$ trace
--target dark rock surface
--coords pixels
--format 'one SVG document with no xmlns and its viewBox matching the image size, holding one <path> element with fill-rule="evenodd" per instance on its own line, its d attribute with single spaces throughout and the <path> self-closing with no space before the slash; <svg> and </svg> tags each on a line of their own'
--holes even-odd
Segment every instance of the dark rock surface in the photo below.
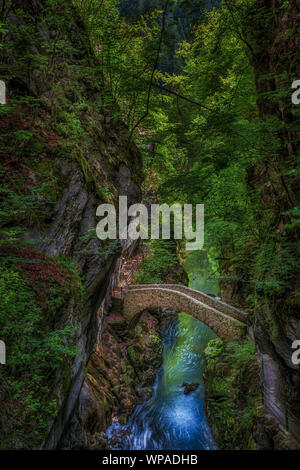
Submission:
<svg viewBox="0 0 300 470">
<path fill-rule="evenodd" d="M 121 316 L 111 311 L 105 319 L 104 329 L 101 338 L 101 348 L 97 346 L 88 364 L 87 376 L 79 396 L 78 404 L 72 419 L 61 440 L 60 447 L 75 449 L 79 448 L 105 450 L 107 444 L 104 432 L 114 419 L 125 425 L 128 418 L 132 413 L 136 406 L 151 396 L 152 391 L 151 387 L 155 380 L 157 368 L 161 367 L 162 355 L 162 346 L 159 334 L 160 320 L 156 315 L 147 311 L 143 312 L 139 321 L 134 331 L 129 331 Z"/>
<path fill-rule="evenodd" d="M 273 244 L 272 255 L 278 266 L 271 267 L 263 273 L 251 272 L 251 261 L 237 267 L 230 263 L 224 266 L 224 272 L 232 274 L 240 280 L 232 283 L 222 282 L 222 300 L 245 309 L 247 297 L 253 293 L 249 287 L 252 281 L 257 282 L 258 278 L 264 282 L 265 277 L 271 276 L 273 269 L 280 271 L 276 279 L 285 286 L 273 293 L 267 293 L 258 287 L 256 291 L 256 306 L 253 315 L 253 326 L 254 335 L 260 354 L 266 357 L 265 371 L 260 370 L 261 380 L 264 381 L 263 374 L 268 375 L 273 384 L 272 390 L 267 386 L 265 392 L 267 411 L 266 423 L 269 422 L 270 413 L 275 413 L 277 420 L 277 428 L 288 428 L 294 437 L 300 440 L 300 367 L 291 362 L 293 341 L 300 339 L 299 274 L 287 267 L 281 257 L 286 245 L 293 246 L 299 251 L 299 229 L 288 230 L 289 219 L 285 218 L 288 212 L 299 206 L 300 196 L 299 174 L 288 178 L 290 159 L 300 153 L 300 143 L 296 113 L 298 108 L 291 102 L 291 86 L 295 77 L 300 77 L 299 42 L 299 32 L 300 6 L 298 1 L 284 2 L 277 0 L 256 0 L 247 15 L 243 30 L 247 44 L 249 57 L 254 70 L 257 93 L 257 103 L 260 119 L 273 119 L 281 123 L 277 135 L 279 146 L 274 155 L 268 154 L 248 170 L 248 184 L 250 192 L 255 190 L 259 196 L 262 209 L 257 221 L 258 226 L 277 241 Z M 263 448 L 270 440 L 271 433 L 267 425 L 265 438 L 263 435 L 263 424 L 257 433 Z M 264 256 L 263 247 L 256 247 L 257 252 Z M 273 441 L 269 446 L 275 448 L 277 444 Z M 264 213 L 273 215 L 269 220 Z"/>
<path fill-rule="evenodd" d="M 13 160 L 8 160 L 3 183 L 8 184 L 19 174 L 24 175 L 26 185 L 38 180 L 45 181 L 51 177 L 53 196 L 51 203 L 47 202 L 48 193 L 38 197 L 46 202 L 38 220 L 26 219 L 24 241 L 33 243 L 34 249 L 52 256 L 64 256 L 76 263 L 84 288 L 80 303 L 72 298 L 56 320 L 60 327 L 78 323 L 76 345 L 81 353 L 74 359 L 68 378 L 69 385 L 67 390 L 62 390 L 59 369 L 52 393 L 58 399 L 59 410 L 56 418 L 49 425 L 49 432 L 43 443 L 43 449 L 54 449 L 58 447 L 62 436 L 67 430 L 73 419 L 72 427 L 78 429 L 77 436 L 70 434 L 70 442 L 65 442 L 65 447 L 79 448 L 85 445 L 86 437 L 83 430 L 84 412 L 89 403 L 86 383 L 82 389 L 86 374 L 86 369 L 93 351 L 99 351 L 104 310 L 109 306 L 110 292 L 118 280 L 121 258 L 127 257 L 134 247 L 128 245 L 115 249 L 95 236 L 97 206 L 104 202 L 118 202 L 118 195 L 127 195 L 129 204 L 139 202 L 141 197 L 142 167 L 141 155 L 133 143 L 126 138 L 127 130 L 122 121 L 110 118 L 114 110 L 103 105 L 105 85 L 83 24 L 70 3 L 66 2 L 55 14 L 61 17 L 60 36 L 65 48 L 54 58 L 50 54 L 50 43 L 57 34 L 56 25 L 47 22 L 46 17 L 49 12 L 43 0 L 34 0 L 29 2 L 14 2 L 14 9 L 8 11 L 6 20 L 9 25 L 22 24 L 31 31 L 21 47 L 18 36 L 14 36 L 14 32 L 7 34 L 4 40 L 13 42 L 14 47 L 7 48 L 7 87 L 9 100 L 24 96 L 40 100 L 37 108 L 25 108 L 21 111 L 32 118 L 30 125 L 24 120 L 27 130 L 38 136 L 44 147 L 40 153 L 28 150 L 25 158 L 18 157 L 18 167 Z M 46 62 L 54 61 L 53 67 L 43 67 L 38 63 L 32 63 L 30 72 L 21 67 L 22 57 L 32 53 L 43 56 Z M 67 126 L 61 116 L 75 117 L 81 134 L 79 138 L 71 121 L 68 133 L 60 131 L 60 126 Z M 91 448 L 104 447 L 103 435 L 94 433 Z M 72 76 L 82 76 L 77 87 L 72 84 Z M 86 102 L 86 110 L 80 112 L 79 105 Z M 76 416 L 73 412 L 79 403 L 79 411 Z M 106 418 L 103 410 L 103 424 Z M 85 75 L 88 69 L 90 76 Z"/>
<path fill-rule="evenodd" d="M 182 385 L 183 388 L 184 386 L 184 394 L 188 394 L 194 391 L 198 388 L 200 384 L 196 382 L 191 383 L 183 382 Z"/>
</svg>

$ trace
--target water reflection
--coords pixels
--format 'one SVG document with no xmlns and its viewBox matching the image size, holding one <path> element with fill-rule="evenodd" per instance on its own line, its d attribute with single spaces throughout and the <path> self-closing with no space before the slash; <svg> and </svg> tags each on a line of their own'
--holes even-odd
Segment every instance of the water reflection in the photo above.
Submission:
<svg viewBox="0 0 300 470">
<path fill-rule="evenodd" d="M 219 282 L 217 278 L 212 276 L 217 273 L 218 267 L 218 263 L 214 260 L 212 255 L 209 255 L 207 251 L 195 251 L 197 250 L 187 252 L 185 261 L 184 262 L 184 267 L 189 277 L 189 286 L 194 289 L 199 290 L 207 294 L 216 296 L 220 296 L 220 291 Z"/>
</svg>

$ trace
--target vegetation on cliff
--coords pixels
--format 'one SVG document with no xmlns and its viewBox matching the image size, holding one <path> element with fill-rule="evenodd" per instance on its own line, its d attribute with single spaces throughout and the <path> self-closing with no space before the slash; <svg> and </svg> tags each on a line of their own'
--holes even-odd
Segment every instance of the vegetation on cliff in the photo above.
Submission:
<svg viewBox="0 0 300 470">
<path fill-rule="evenodd" d="M 49 258 L 26 248 L 1 252 L 0 296 L 1 300 L 0 321 L 1 333 L 5 339 L 8 347 L 8 370 L 2 366 L 0 370 L 1 389 L 0 393 L 2 426 L 0 431 L 1 439 L 0 449 L 23 446 L 30 447 L 38 445 L 48 431 L 48 422 L 55 417 L 58 411 L 58 398 L 53 392 L 53 385 L 59 381 L 63 391 L 69 387 L 71 360 L 80 353 L 74 345 L 74 335 L 77 327 L 76 322 L 68 324 L 60 319 L 60 328 L 56 317 L 61 316 L 71 296 L 80 303 L 81 283 L 75 271 L 71 271 L 64 266 L 64 260 Z"/>
<path fill-rule="evenodd" d="M 204 376 L 204 380 L 206 389 L 205 402 L 206 413 L 216 440 L 220 449 L 229 450 L 245 450 L 254 448 L 253 431 L 261 400 L 260 374 L 255 345 L 245 340 L 243 344 L 231 343 L 225 344 L 219 339 L 212 339 L 205 350 L 207 365 Z"/>
<path fill-rule="evenodd" d="M 151 395 L 152 391 L 151 386 L 154 382 L 156 375 L 156 370 L 161 366 L 162 354 L 162 344 L 160 336 L 160 317 L 145 310 L 134 330 L 130 331 L 123 317 L 113 307 L 110 313 L 106 316 L 104 324 L 105 328 L 102 337 L 101 350 L 98 346 L 92 356 L 87 369 L 87 377 L 84 388 L 89 397 L 86 404 L 84 401 L 83 425 L 87 432 L 87 448 L 92 449 L 103 449 L 103 434 L 114 418 L 124 425 L 136 406 Z"/>
<path fill-rule="evenodd" d="M 97 313 L 104 300 L 121 248 L 116 242 L 100 243 L 94 235 L 96 206 L 102 202 L 115 202 L 120 193 L 127 194 L 130 203 L 140 200 L 140 186 L 145 175 L 145 187 L 154 186 L 160 202 L 205 203 L 205 248 L 212 251 L 218 264 L 215 275 L 220 280 L 225 295 L 251 312 L 256 341 L 263 352 L 270 355 L 279 366 L 282 398 L 288 411 L 300 422 L 299 371 L 291 362 L 291 345 L 299 331 L 299 108 L 291 100 L 291 85 L 300 75 L 298 58 L 299 9 L 296 2 L 279 0 L 225 0 L 221 2 L 156 0 L 151 5 L 141 0 L 127 2 L 120 15 L 118 0 L 47 0 L 26 2 L 17 0 L 4 2 L 0 13 L 1 55 L 0 77 L 7 85 L 7 105 L 0 105 L 1 197 L 0 255 L 1 259 L 0 291 L 1 295 L 0 332 L 7 337 L 7 367 L 0 370 L 1 402 L 5 403 L 0 437 L 4 447 L 28 448 L 40 445 L 51 428 L 54 436 L 62 435 L 63 429 L 53 432 L 53 419 L 59 411 L 64 417 L 65 400 L 72 398 L 71 388 L 78 390 L 84 379 L 84 368 L 96 343 L 99 324 Z M 254 371 L 254 349 L 246 344 L 222 346 L 208 364 L 208 378 L 212 369 L 219 379 L 207 386 L 220 397 L 210 408 L 219 421 L 222 445 L 246 448 L 256 403 L 256 392 L 244 377 L 246 368 Z M 173 242 L 153 241 L 142 271 L 137 276 L 137 282 L 175 282 L 168 272 L 176 269 L 176 250 Z M 74 359 L 78 344 L 84 357 Z M 240 394 L 249 385 L 246 403 Z M 138 7 L 136 15 L 128 15 L 133 5 Z M 138 147 L 143 154 L 144 176 Z M 135 363 L 136 353 L 133 349 L 129 355 Z M 49 446 L 57 446 L 57 436 Z"/>
<path fill-rule="evenodd" d="M 139 198 L 142 175 L 140 154 L 134 144 L 126 138 L 127 129 L 120 119 L 92 48 L 88 34 L 72 2 L 46 0 L 29 2 L 3 2 L 0 21 L 6 25 L 1 31 L 2 39 L 0 76 L 6 82 L 7 103 L 0 106 L 1 193 L 0 254 L 1 263 L 0 284 L 1 305 L 0 314 L 0 331 L 7 348 L 7 364 L 0 369 L 1 392 L 0 447 L 25 449 L 40 447 L 52 430 L 55 436 L 49 446 L 56 446 L 77 399 L 78 389 L 84 378 L 84 369 L 96 342 L 98 325 L 97 312 L 103 300 L 121 249 L 114 244 L 102 243 L 95 237 L 97 205 L 102 202 L 113 202 L 122 190 L 135 203 Z M 66 402 L 70 411 L 65 412 Z"/>
<path fill-rule="evenodd" d="M 297 202 L 298 161 L 297 156 L 299 117 L 299 109 L 291 103 L 292 85 L 297 76 L 294 18 L 298 15 L 291 3 L 277 1 L 273 8 L 269 1 L 265 6 L 256 0 L 212 2 L 215 8 L 208 8 L 204 1 L 197 4 L 196 15 L 194 2 L 184 2 L 194 18 L 186 29 L 188 35 L 175 38 L 172 46 L 181 62 L 181 67 L 175 71 L 160 68 L 168 49 L 171 25 L 168 18 L 179 14 L 181 2 L 151 2 L 151 6 L 140 1 L 130 2 L 123 6 L 123 16 L 119 16 L 117 4 L 112 0 L 103 1 L 102 11 L 92 2 L 81 2 L 94 42 L 101 45 L 98 54 L 102 69 L 109 82 L 131 134 L 143 151 L 147 186 L 151 183 L 155 187 L 160 201 L 172 202 L 205 203 L 206 231 L 206 249 L 213 247 L 220 265 L 219 278 L 237 301 L 252 309 L 265 302 L 273 309 L 275 300 L 281 298 L 292 313 L 298 304 L 296 287 L 299 213 Z M 281 62 L 278 52 L 265 66 L 263 49 L 270 52 L 274 41 L 286 52 Z M 130 16 L 130 8 L 134 3 L 136 15 Z M 276 31 L 276 18 L 281 21 Z M 266 29 L 265 40 L 260 39 Z M 127 12 L 131 21 L 126 21 Z"/>
<path fill-rule="evenodd" d="M 205 248 L 214 250 L 218 266 L 215 275 L 221 283 L 223 298 L 248 310 L 251 314 L 255 337 L 261 351 L 273 358 L 279 367 L 277 380 L 281 385 L 277 400 L 300 425 L 299 398 L 299 370 L 291 361 L 291 345 L 299 334 L 299 175 L 299 106 L 292 102 L 292 83 L 300 77 L 298 57 L 299 8 L 295 1 L 225 0 L 203 11 L 200 6 L 185 39 L 173 49 L 178 60 L 179 68 L 166 70 L 163 60 L 169 44 L 169 28 L 168 17 L 179 2 L 155 2 L 157 9 L 151 9 L 124 24 L 124 17 L 115 19 L 114 24 L 131 31 L 125 44 L 124 37 L 118 36 L 120 50 L 129 51 L 130 60 L 123 62 L 117 73 L 116 88 L 124 118 L 129 124 L 131 135 L 143 151 L 147 184 L 156 187 L 159 202 L 205 203 Z M 104 74 L 114 76 L 113 62 L 103 61 Z M 125 95 L 130 87 L 129 107 Z M 134 27 L 141 31 L 140 35 L 134 35 Z M 132 73 L 132 62 L 139 73 Z"/>
<path fill-rule="evenodd" d="M 144 258 L 143 263 L 139 271 L 134 276 L 134 282 L 137 284 L 162 284 L 166 283 L 173 284 L 181 284 L 188 285 L 188 277 L 179 261 L 179 255 L 177 252 L 177 246 L 175 240 L 152 240 L 147 243 L 147 256 Z"/>
</svg>

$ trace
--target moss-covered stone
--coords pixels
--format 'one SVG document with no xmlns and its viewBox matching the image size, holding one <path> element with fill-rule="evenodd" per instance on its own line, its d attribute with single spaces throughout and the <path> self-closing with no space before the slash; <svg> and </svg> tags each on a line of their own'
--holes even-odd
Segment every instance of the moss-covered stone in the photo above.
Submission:
<svg viewBox="0 0 300 470">
<path fill-rule="evenodd" d="M 259 406 L 261 405 L 260 374 L 255 347 L 255 345 L 245 340 L 242 344 L 236 343 L 229 343 L 225 346 L 220 339 L 213 339 L 208 345 L 205 352 L 207 364 L 204 376 L 205 388 L 205 409 L 209 423 L 219 448 L 226 450 L 239 449 L 244 450 L 254 448 L 252 435 L 256 421 Z"/>
<path fill-rule="evenodd" d="M 125 424 L 135 407 L 151 395 L 151 386 L 154 382 L 157 369 L 161 366 L 162 356 L 162 343 L 160 337 L 160 322 L 157 316 L 157 311 L 154 315 L 147 311 L 143 312 L 139 321 L 134 331 L 128 331 L 126 324 L 120 314 L 111 311 L 106 318 L 106 327 L 102 335 L 102 348 L 95 351 L 92 356 L 88 368 L 88 374 L 80 400 L 83 411 L 83 426 L 87 436 L 87 446 L 91 449 L 98 448 L 98 436 L 94 437 L 95 433 L 104 432 L 113 420 L 118 420 L 121 424 Z"/>
<path fill-rule="evenodd" d="M 130 205 L 140 200 L 140 186 L 143 178 L 141 155 L 134 143 L 128 141 L 128 128 L 119 120 L 109 119 L 116 110 L 112 104 L 104 108 L 103 101 L 109 94 L 91 46 L 89 35 L 72 2 L 42 0 L 29 2 L 16 0 L 13 13 L 8 9 L 5 23 L 8 32 L 2 40 L 1 57 L 2 66 L 1 79 L 5 81 L 7 89 L 7 105 L 1 105 L 0 135 L 2 198 L 0 233 L 1 262 L 7 272 L 0 275 L 3 282 L 1 307 L 7 299 L 16 300 L 0 319 L 1 339 L 8 342 L 10 351 L 22 348 L 15 364 L 16 355 L 8 354 L 8 367 L 1 369 L 1 386 L 5 381 L 17 386 L 16 397 L 10 398 L 15 392 L 1 387 L 1 403 L 8 403 L 8 410 L 1 409 L 0 421 L 7 423 L 0 430 L 1 445 L 5 448 L 28 449 L 42 445 L 48 449 L 57 448 L 72 418 L 84 380 L 88 361 L 97 343 L 102 307 L 115 275 L 116 264 L 121 250 L 109 250 L 95 235 L 97 206 L 104 201 L 111 202 L 120 194 L 129 196 Z M 98 413 L 104 423 L 111 415 L 113 404 L 113 394 L 100 390 L 96 397 L 99 403 Z M 23 332 L 15 331 L 14 337 L 8 329 L 11 310 L 20 320 L 28 319 Z M 63 343 L 72 335 L 68 327 L 78 326 L 74 335 L 75 351 Z M 123 358 L 119 351 L 110 363 L 119 373 L 116 364 Z M 54 37 L 59 37 L 60 47 L 52 49 Z M 66 446 L 79 446 L 71 437 Z M 16 280 L 22 288 L 23 301 L 20 297 Z M 109 368 L 102 367 L 109 383 Z M 34 369 L 34 382 L 28 370 Z M 90 373 L 89 380 L 92 388 L 93 377 Z M 11 281 L 10 286 L 6 281 L 8 273 Z M 23 378 L 27 380 L 26 388 L 22 384 Z M 91 427 L 95 421 L 92 416 Z"/>
</svg>

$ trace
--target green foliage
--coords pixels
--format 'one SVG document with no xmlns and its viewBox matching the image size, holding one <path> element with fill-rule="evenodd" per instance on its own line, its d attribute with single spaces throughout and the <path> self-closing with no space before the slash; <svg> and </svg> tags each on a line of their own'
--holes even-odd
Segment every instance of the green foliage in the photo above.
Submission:
<svg viewBox="0 0 300 470">
<path fill-rule="evenodd" d="M 234 0 L 229 7 L 228 1 L 206 12 L 205 17 L 199 17 L 195 22 L 191 40 L 182 42 L 177 50 L 177 55 L 183 58 L 183 67 L 175 74 L 157 72 L 156 79 L 161 86 L 178 94 L 153 93 L 149 114 L 145 121 L 149 135 L 137 137 L 137 141 L 144 151 L 146 187 L 150 185 L 156 187 L 161 202 L 205 203 L 205 249 L 214 249 L 220 262 L 220 281 L 235 285 L 253 307 L 263 298 L 268 298 L 271 304 L 275 295 L 287 298 L 296 277 L 299 245 L 298 241 L 299 213 L 296 208 L 286 210 L 286 199 L 290 197 L 288 183 L 294 187 L 298 172 L 299 160 L 290 155 L 288 138 L 284 143 L 282 137 L 288 124 L 273 114 L 264 116 L 258 115 L 257 100 L 266 99 L 278 106 L 290 96 L 290 84 L 293 78 L 287 74 L 272 74 L 260 76 L 260 80 L 271 82 L 265 92 L 258 96 L 251 61 L 251 49 L 241 31 L 246 28 L 249 12 L 256 15 L 260 22 L 265 10 L 253 12 L 253 1 Z M 277 202 L 266 197 L 270 186 L 277 194 Z M 268 174 L 265 186 L 260 186 L 258 174 Z M 295 132 L 299 123 L 296 117 L 289 125 L 291 132 Z M 272 84 L 274 80 L 283 85 L 275 89 Z M 278 231 L 279 216 L 282 221 L 279 236 Z M 290 294 L 296 299 L 296 290 Z"/>
<path fill-rule="evenodd" d="M 110 256 L 114 255 L 118 253 L 120 254 L 122 251 L 122 247 L 119 239 L 111 240 L 107 239 L 104 243 L 103 249 L 97 253 L 104 259 L 105 259 L 109 256 Z"/>
<path fill-rule="evenodd" d="M 222 352 L 223 346 L 223 342 L 220 338 L 216 338 L 211 340 L 210 340 L 204 352 L 206 357 L 209 358 L 214 358 L 218 356 Z"/>
<path fill-rule="evenodd" d="M 285 0 L 282 4 L 280 8 L 284 9 L 288 9 L 290 7 L 290 3 L 289 0 Z"/>
<path fill-rule="evenodd" d="M 232 342 L 225 345 L 218 339 L 210 341 L 205 352 L 208 363 L 205 373 L 206 395 L 206 405 L 209 421 L 213 422 L 216 430 L 216 438 L 220 448 L 229 450 L 236 449 L 251 449 L 251 434 L 258 411 L 258 407 L 261 403 L 260 394 L 259 373 L 257 362 L 255 345 L 245 340 L 242 344 Z"/>
<path fill-rule="evenodd" d="M 234 363 L 234 369 L 236 373 L 240 368 L 243 370 L 243 367 L 247 366 L 250 361 L 255 358 L 256 354 L 256 348 L 254 343 L 248 341 L 244 341 L 242 345 L 232 342 L 228 343 L 225 348 L 225 353 L 228 358 Z"/>
<path fill-rule="evenodd" d="M 151 240 L 147 245 L 149 252 L 144 260 L 141 268 L 134 276 L 134 282 L 137 284 L 151 284 L 155 283 L 159 284 L 164 283 L 164 279 L 166 275 L 176 268 L 178 261 L 177 255 L 174 252 L 174 242 L 167 240 Z"/>
<path fill-rule="evenodd" d="M 295 32 L 295 29 L 294 28 L 290 28 L 286 30 L 285 31 L 285 35 L 289 37 L 293 36 Z"/>
<path fill-rule="evenodd" d="M 62 372 L 61 386 L 70 374 L 71 359 L 79 353 L 73 345 L 75 334 L 77 328 L 75 324 L 62 327 L 49 328 L 52 323 L 44 315 L 37 295 L 30 286 L 26 277 L 21 271 L 17 264 L 11 264 L 11 257 L 1 258 L 0 293 L 1 304 L 0 317 L 0 324 L 1 338 L 5 339 L 7 350 L 7 365 L 0 369 L 2 414 L 9 419 L 9 426 L 5 436 L 2 436 L 0 448 L 10 448 L 14 446 L 13 441 L 19 442 L 26 448 L 31 448 L 39 445 L 47 432 L 49 420 L 55 416 L 58 410 L 57 396 L 51 394 L 58 367 Z M 52 303 L 50 307 L 56 311 L 66 300 L 61 298 L 61 302 Z M 68 264 L 65 259 L 60 259 L 61 263 Z"/>
<path fill-rule="evenodd" d="M 10 86 L 11 98 L 8 105 L 0 106 L 1 122 L 1 223 L 0 244 L 3 251 L 0 284 L 1 304 L 0 323 L 1 333 L 8 338 L 8 369 L 1 369 L 1 398 L 7 416 L 14 415 L 9 434 L 9 442 L 3 440 L 2 447 L 24 443 L 26 448 L 40 444 L 59 405 L 50 393 L 58 368 L 62 372 L 64 387 L 68 387 L 71 361 L 76 353 L 72 345 L 73 325 L 61 326 L 60 319 L 70 294 L 80 303 L 83 288 L 74 265 L 66 257 L 54 260 L 18 253 L 11 249 L 23 247 L 20 240 L 24 231 L 47 223 L 49 212 L 62 193 L 65 184 L 57 160 L 67 160 L 71 167 L 81 171 L 88 185 L 101 200 L 112 201 L 117 194 L 104 172 L 100 179 L 95 169 L 95 162 L 102 154 L 101 169 L 109 162 L 117 169 L 122 158 L 110 154 L 104 139 L 104 125 L 134 140 L 143 153 L 146 188 L 154 186 L 161 202 L 205 203 L 205 248 L 216 254 L 221 283 L 237 286 L 253 309 L 264 303 L 268 311 L 280 300 L 286 305 L 296 304 L 299 240 L 299 211 L 292 194 L 299 171 L 294 149 L 295 143 L 289 139 L 299 125 L 299 110 L 287 107 L 285 113 L 258 113 L 257 103 L 263 101 L 280 109 L 289 101 L 294 58 L 282 53 L 287 63 L 284 73 L 264 74 L 255 80 L 251 57 L 259 58 L 270 45 L 272 30 L 270 26 L 271 16 L 265 7 L 254 8 L 254 0 L 229 0 L 202 13 L 203 1 L 170 1 L 166 12 L 162 1 L 135 0 L 136 14 L 129 18 L 130 0 L 119 14 L 119 3 L 115 0 L 45 0 L 42 14 L 36 18 L 25 8 L 16 12 L 18 19 L 9 25 L 0 22 L 0 33 L 5 35 L 5 48 L 0 44 L 0 53 L 7 66 L 1 76 Z M 255 369 L 255 349 L 250 343 L 224 345 L 217 339 L 207 349 L 210 406 L 220 428 L 222 448 L 247 447 L 258 397 Z M 162 283 L 168 273 L 176 269 L 177 258 L 172 241 L 152 240 L 149 253 L 134 280 L 139 283 Z M 28 96 L 37 75 L 51 84 L 52 93 L 44 101 Z M 99 255 L 104 258 L 119 251 L 118 241 L 107 241 Z M 279 333 L 271 314 L 266 321 L 272 339 Z M 288 27 L 284 33 L 287 42 L 292 41 L 295 31 Z M 248 31 L 248 21 L 256 19 L 257 31 Z M 64 270 L 67 283 L 56 277 L 60 269 Z M 288 11 L 291 2 L 283 1 L 279 9 Z M 263 81 L 266 85 L 258 97 L 257 85 Z M 82 30 L 76 11 L 80 15 L 88 33 Z M 51 41 L 39 32 L 51 30 Z M 129 128 L 115 127 L 121 118 Z M 98 143 L 92 156 L 86 151 Z M 183 6 L 187 12 L 185 21 L 180 13 Z M 87 241 L 93 233 L 89 232 L 81 238 Z M 263 36 L 258 32 L 261 24 L 265 27 Z M 94 90 L 102 91 L 95 99 Z M 77 57 L 87 58 L 79 63 Z"/>
</svg>

